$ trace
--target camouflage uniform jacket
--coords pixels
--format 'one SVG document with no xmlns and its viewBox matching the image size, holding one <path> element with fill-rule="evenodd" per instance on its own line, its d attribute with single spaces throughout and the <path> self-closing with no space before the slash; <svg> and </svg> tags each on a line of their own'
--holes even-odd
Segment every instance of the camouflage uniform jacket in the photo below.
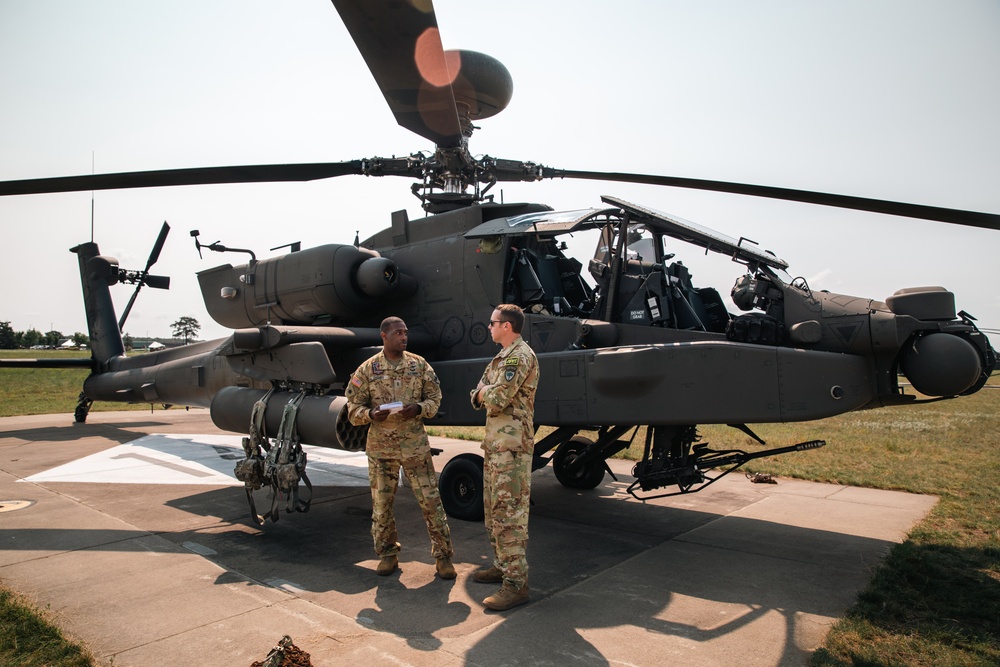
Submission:
<svg viewBox="0 0 1000 667">
<path fill-rule="evenodd" d="M 522 338 L 518 337 L 514 342 L 497 354 L 484 371 L 481 382 L 490 386 L 484 389 L 481 403 L 477 402 L 477 389 L 471 392 L 472 406 L 477 409 L 487 409 L 486 433 L 482 449 L 528 453 L 533 452 L 534 438 L 533 422 L 535 393 L 539 378 L 538 362 L 535 353 Z"/>
<path fill-rule="evenodd" d="M 404 350 L 402 359 L 394 368 L 381 351 L 360 365 L 347 385 L 348 416 L 351 423 L 357 426 L 371 424 L 368 434 L 366 449 L 369 456 L 377 458 L 404 458 L 418 452 L 421 447 L 430 447 L 422 420 L 433 417 L 438 411 L 442 398 L 439 380 L 430 364 L 422 357 Z M 415 403 L 421 406 L 421 412 L 413 419 L 401 419 L 398 413 L 390 414 L 384 422 L 374 422 L 369 415 L 369 409 L 398 401 L 405 404 Z"/>
</svg>

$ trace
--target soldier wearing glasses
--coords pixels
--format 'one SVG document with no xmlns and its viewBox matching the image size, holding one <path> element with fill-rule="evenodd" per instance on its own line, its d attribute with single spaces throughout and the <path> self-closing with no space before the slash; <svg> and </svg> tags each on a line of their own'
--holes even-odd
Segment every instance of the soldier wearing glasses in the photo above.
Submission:
<svg viewBox="0 0 1000 667">
<path fill-rule="evenodd" d="M 482 602 L 487 608 L 502 611 L 527 602 L 529 597 L 526 555 L 528 528 L 530 482 L 534 443 L 533 417 L 535 393 L 539 377 L 537 357 L 520 335 L 524 320 L 523 310 L 512 304 L 501 304 L 492 313 L 490 327 L 493 341 L 504 347 L 487 367 L 477 387 L 470 394 L 475 409 L 486 409 L 487 416 L 484 442 L 484 498 L 485 522 L 494 554 L 494 566 L 474 572 L 473 579 L 481 583 L 502 583 L 500 590 Z"/>
</svg>

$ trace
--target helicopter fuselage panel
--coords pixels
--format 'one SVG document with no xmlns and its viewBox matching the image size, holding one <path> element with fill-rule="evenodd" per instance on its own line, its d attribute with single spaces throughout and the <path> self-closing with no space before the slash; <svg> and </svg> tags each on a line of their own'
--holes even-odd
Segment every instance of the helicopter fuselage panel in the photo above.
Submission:
<svg viewBox="0 0 1000 667">
<path fill-rule="evenodd" d="M 766 423 L 820 419 L 860 408 L 874 400 L 869 368 L 864 358 L 834 353 L 736 343 L 703 341 L 576 350 L 539 354 L 540 380 L 535 401 L 536 423 L 578 426 L 618 424 L 676 425 L 696 423 Z M 488 359 L 437 362 L 435 368 L 445 387 L 475 387 Z M 447 391 L 441 408 L 449 424 L 468 425 L 483 424 L 484 414 L 472 408 L 467 391 Z"/>
</svg>

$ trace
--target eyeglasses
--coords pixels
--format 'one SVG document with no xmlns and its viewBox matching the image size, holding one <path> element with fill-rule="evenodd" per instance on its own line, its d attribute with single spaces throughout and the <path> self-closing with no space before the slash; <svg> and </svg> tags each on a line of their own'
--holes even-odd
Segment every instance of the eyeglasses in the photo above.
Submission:
<svg viewBox="0 0 1000 667">
<path fill-rule="evenodd" d="M 491 320 L 489 326 L 492 327 L 495 325 L 501 324 L 507 321 L 503 320 Z"/>
</svg>

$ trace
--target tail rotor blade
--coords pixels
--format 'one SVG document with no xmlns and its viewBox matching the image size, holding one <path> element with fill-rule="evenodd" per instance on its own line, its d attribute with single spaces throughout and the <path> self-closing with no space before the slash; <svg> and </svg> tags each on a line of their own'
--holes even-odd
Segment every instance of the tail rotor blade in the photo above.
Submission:
<svg viewBox="0 0 1000 667">
<path fill-rule="evenodd" d="M 139 283 L 136 288 L 123 312 L 118 324 L 119 326 L 119 332 L 124 332 L 124 325 L 140 290 L 143 283 Z"/>
<path fill-rule="evenodd" d="M 139 292 L 147 280 L 149 271 L 153 265 L 157 262 L 170 229 L 169 224 L 164 220 L 158 236 L 151 251 L 145 267 L 133 293 L 118 323 L 120 332 L 124 332 L 124 325 L 138 295 Z M 169 279 L 167 279 L 167 286 L 169 286 Z"/>
<path fill-rule="evenodd" d="M 151 252 L 144 271 L 148 272 L 153 265 L 157 262 L 170 229 L 169 224 L 165 221 L 164 221 L 157 239 Z"/>
</svg>

